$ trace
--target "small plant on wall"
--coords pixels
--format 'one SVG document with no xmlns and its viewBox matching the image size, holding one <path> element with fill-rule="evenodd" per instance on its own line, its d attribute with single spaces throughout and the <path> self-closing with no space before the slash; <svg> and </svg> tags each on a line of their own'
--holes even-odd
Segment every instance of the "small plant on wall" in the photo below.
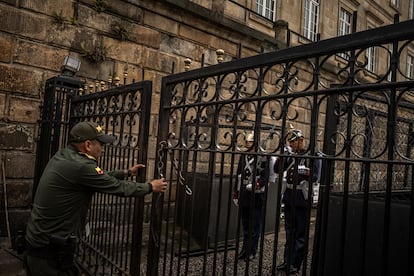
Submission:
<svg viewBox="0 0 414 276">
<path fill-rule="evenodd" d="M 99 13 L 104 12 L 102 11 L 106 10 L 107 6 L 106 0 L 95 0 L 94 3 L 94 10 Z"/>
<path fill-rule="evenodd" d="M 130 26 L 125 23 L 116 22 L 111 25 L 111 29 L 120 40 L 127 40 L 129 37 L 130 30 Z"/>
<path fill-rule="evenodd" d="M 54 23 L 58 25 L 63 29 L 66 27 L 67 21 L 63 14 L 63 13 L 62 9 L 59 13 L 55 12 L 54 12 L 52 16 L 53 16 L 53 19 Z"/>
<path fill-rule="evenodd" d="M 89 61 L 97 64 L 101 62 L 106 60 L 108 54 L 110 49 L 110 47 L 105 46 L 102 39 L 101 39 L 99 43 L 94 45 L 89 49 L 88 50 L 83 41 L 81 44 L 81 56 L 88 60 Z"/>
<path fill-rule="evenodd" d="M 74 17 L 73 16 L 70 20 L 70 23 L 75 26 L 78 26 L 79 25 L 77 19 Z"/>
<path fill-rule="evenodd" d="M 53 16 L 53 20 L 55 24 L 59 25 L 61 29 L 63 29 L 69 24 L 77 26 L 78 24 L 77 19 L 74 17 L 70 18 L 69 20 L 64 17 L 62 10 L 59 13 L 55 12 L 54 13 L 52 16 Z"/>
</svg>

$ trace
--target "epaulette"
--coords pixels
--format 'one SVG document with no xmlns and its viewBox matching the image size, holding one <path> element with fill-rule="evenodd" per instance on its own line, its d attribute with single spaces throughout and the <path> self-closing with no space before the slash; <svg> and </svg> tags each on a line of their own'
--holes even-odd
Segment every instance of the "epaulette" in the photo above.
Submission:
<svg viewBox="0 0 414 276">
<path fill-rule="evenodd" d="M 79 154 L 84 156 L 88 158 L 96 161 L 95 157 L 92 156 L 86 153 L 82 152 L 78 152 Z"/>
</svg>

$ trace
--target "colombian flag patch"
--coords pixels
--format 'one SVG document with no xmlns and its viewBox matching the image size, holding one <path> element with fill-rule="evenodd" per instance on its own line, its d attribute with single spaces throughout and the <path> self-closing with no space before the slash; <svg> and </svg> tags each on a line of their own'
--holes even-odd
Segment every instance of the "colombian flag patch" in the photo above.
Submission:
<svg viewBox="0 0 414 276">
<path fill-rule="evenodd" d="M 96 170 L 98 174 L 103 174 L 104 173 L 103 170 L 98 167 L 96 167 L 95 170 Z"/>
</svg>

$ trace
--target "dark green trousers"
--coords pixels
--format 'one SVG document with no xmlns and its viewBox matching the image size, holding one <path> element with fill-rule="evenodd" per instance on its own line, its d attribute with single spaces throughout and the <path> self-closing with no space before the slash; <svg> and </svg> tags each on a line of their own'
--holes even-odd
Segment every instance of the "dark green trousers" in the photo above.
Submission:
<svg viewBox="0 0 414 276">
<path fill-rule="evenodd" d="M 56 260 L 33 256 L 28 255 L 26 258 L 26 263 L 28 271 L 30 276 L 79 276 L 81 275 L 78 268 L 75 265 L 69 268 L 62 270 L 59 266 Z"/>
</svg>

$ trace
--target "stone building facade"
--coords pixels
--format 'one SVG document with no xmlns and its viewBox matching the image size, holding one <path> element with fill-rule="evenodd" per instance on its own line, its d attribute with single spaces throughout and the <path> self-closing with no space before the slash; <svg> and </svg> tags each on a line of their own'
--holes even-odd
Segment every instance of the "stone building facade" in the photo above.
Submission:
<svg viewBox="0 0 414 276">
<path fill-rule="evenodd" d="M 394 14 L 400 14 L 400 21 L 413 18 L 413 1 L 393 0 L 294 0 L 290 1 L 274 0 L 113 0 L 63 0 L 55 1 L 5 0 L 0 2 L 0 137 L 1 182 L 0 236 L 7 236 L 7 228 L 13 232 L 24 227 L 30 208 L 39 120 L 45 81 L 50 78 L 60 74 L 60 66 L 65 56 L 71 55 L 80 59 L 82 63 L 78 76 L 85 84 L 86 93 L 94 92 L 97 83 L 118 77 L 127 79 L 127 83 L 144 79 L 153 81 L 152 115 L 151 120 L 149 158 L 154 160 L 160 94 L 162 77 L 175 72 L 184 71 L 185 59 L 191 59 L 190 69 L 217 63 L 216 49 L 224 49 L 224 61 L 244 57 L 310 42 L 320 33 L 320 40 L 351 33 L 352 13 L 357 12 L 356 32 L 393 23 Z M 380 53 L 373 53 L 372 74 L 380 74 L 381 65 L 377 60 Z M 411 66 L 407 61 L 407 70 L 413 70 Z M 149 178 L 154 171 L 148 170 Z"/>
</svg>

